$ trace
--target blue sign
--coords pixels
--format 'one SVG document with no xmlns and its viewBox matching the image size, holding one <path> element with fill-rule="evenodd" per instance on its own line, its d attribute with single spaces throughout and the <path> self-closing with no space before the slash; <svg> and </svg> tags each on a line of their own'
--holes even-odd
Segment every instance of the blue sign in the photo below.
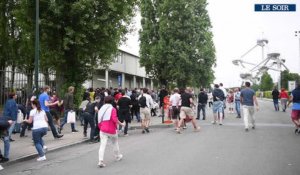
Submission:
<svg viewBox="0 0 300 175">
<path fill-rule="evenodd" d="M 260 12 L 295 12 L 296 10 L 296 4 L 255 4 L 255 11 Z"/>
<path fill-rule="evenodd" d="M 118 86 L 121 87 L 122 85 L 122 75 L 118 75 Z"/>
</svg>

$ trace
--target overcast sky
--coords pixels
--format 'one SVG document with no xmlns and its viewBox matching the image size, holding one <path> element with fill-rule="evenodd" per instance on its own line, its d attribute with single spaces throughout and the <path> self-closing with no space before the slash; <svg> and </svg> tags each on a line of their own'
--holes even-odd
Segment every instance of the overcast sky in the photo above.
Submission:
<svg viewBox="0 0 300 175">
<path fill-rule="evenodd" d="M 286 65 L 290 71 L 300 73 L 299 42 L 299 38 L 295 37 L 295 30 L 300 31 L 300 0 L 208 0 L 208 6 L 207 8 L 213 27 L 212 31 L 214 36 L 214 42 L 216 49 L 217 67 L 214 69 L 216 78 L 215 83 L 223 82 L 225 87 L 239 86 L 242 82 L 238 75 L 246 71 L 232 64 L 232 59 L 238 59 L 256 44 L 257 39 L 265 38 L 269 41 L 268 45 L 264 47 L 266 58 L 266 54 L 275 52 L 280 53 L 281 57 L 286 60 Z M 296 4 L 297 12 L 254 12 L 254 4 Z M 127 43 L 120 48 L 136 55 L 139 55 L 138 31 L 128 35 Z M 242 59 L 249 62 L 257 63 L 262 60 L 262 51 L 261 47 L 258 47 Z M 135 28 L 140 29 L 140 17 L 136 17 Z M 275 82 L 278 80 L 278 73 L 274 72 L 270 72 Z"/>
</svg>

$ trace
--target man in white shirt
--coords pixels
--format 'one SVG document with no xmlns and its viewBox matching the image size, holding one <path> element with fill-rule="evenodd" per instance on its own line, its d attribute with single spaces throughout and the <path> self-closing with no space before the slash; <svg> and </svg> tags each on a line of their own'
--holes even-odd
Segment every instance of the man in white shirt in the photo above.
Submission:
<svg viewBox="0 0 300 175">
<path fill-rule="evenodd" d="M 179 90 L 178 88 L 174 88 L 174 94 L 172 94 L 170 98 L 170 102 L 172 109 L 172 118 L 174 121 L 175 128 L 177 128 L 178 124 L 179 115 L 180 111 L 179 108 L 181 97 L 179 93 L 178 94 Z"/>
<path fill-rule="evenodd" d="M 142 126 L 142 133 L 146 133 L 145 132 L 149 133 L 149 127 L 151 115 L 150 110 L 151 112 L 151 109 L 154 105 L 152 98 L 148 93 L 148 89 L 146 88 L 145 88 L 141 91 L 141 94 L 138 98 L 138 102 L 140 107 L 140 116 L 142 120 L 141 124 Z"/>
</svg>

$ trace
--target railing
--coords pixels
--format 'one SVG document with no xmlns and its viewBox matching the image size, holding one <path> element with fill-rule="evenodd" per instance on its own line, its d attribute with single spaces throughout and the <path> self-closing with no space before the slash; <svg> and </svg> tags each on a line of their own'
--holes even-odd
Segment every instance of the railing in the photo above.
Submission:
<svg viewBox="0 0 300 175">
<path fill-rule="evenodd" d="M 14 70 L 10 67 L 7 68 L 3 70 L 0 70 L 0 109 L 5 103 L 5 102 L 8 98 L 9 93 L 14 91 L 17 95 L 17 99 L 16 99 L 18 104 L 25 104 L 26 102 L 27 97 L 31 95 L 34 91 L 35 90 L 34 83 L 34 72 L 23 72 L 19 71 L 16 69 Z M 55 73 L 52 71 L 40 71 L 39 76 L 38 83 L 40 88 L 44 86 L 44 85 L 48 85 L 52 88 L 55 88 L 56 84 L 55 79 Z"/>
</svg>

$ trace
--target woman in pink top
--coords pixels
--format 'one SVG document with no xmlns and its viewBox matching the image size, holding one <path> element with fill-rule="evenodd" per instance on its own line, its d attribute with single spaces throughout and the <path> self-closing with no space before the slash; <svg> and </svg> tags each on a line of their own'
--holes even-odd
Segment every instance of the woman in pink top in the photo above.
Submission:
<svg viewBox="0 0 300 175">
<path fill-rule="evenodd" d="M 114 148 L 114 153 L 117 161 L 121 160 L 123 156 L 120 152 L 118 143 L 118 139 L 117 126 L 120 125 L 124 126 L 125 124 L 120 122 L 118 119 L 116 110 L 112 105 L 114 98 L 111 96 L 106 96 L 104 99 L 104 103 L 105 103 L 100 109 L 98 112 L 98 126 L 100 130 L 100 135 L 101 141 L 99 151 L 99 161 L 98 165 L 101 169 L 102 168 L 106 166 L 103 161 L 104 157 L 105 150 L 108 138 L 110 138 L 112 142 L 112 144 Z"/>
</svg>

